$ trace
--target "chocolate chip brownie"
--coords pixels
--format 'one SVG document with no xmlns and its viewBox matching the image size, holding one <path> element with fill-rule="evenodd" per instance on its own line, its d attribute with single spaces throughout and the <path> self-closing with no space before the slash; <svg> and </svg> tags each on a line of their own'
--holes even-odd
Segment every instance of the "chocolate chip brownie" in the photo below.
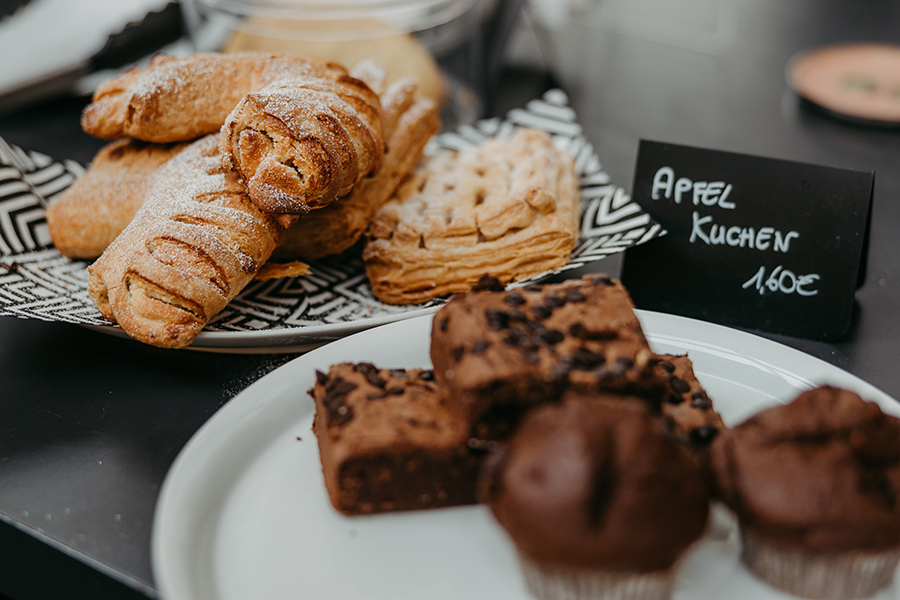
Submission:
<svg viewBox="0 0 900 600">
<path fill-rule="evenodd" d="M 694 373 L 692 363 L 688 355 L 657 355 L 654 360 L 657 373 L 668 380 L 668 388 L 662 407 L 662 414 L 670 424 L 672 430 L 679 439 L 698 449 L 707 447 L 719 432 L 725 428 L 722 418 L 714 409 L 712 400 L 699 382 Z"/>
<path fill-rule="evenodd" d="M 430 351 L 437 381 L 459 418 L 474 425 L 473 434 L 477 439 L 500 440 L 509 433 L 526 410 L 537 403 L 556 398 L 566 389 L 619 392 L 647 398 L 658 409 L 667 384 L 665 378 L 652 367 L 652 355 L 627 292 L 619 282 L 604 275 L 595 275 L 551 285 L 529 285 L 506 292 L 496 279 L 484 278 L 471 292 L 455 296 L 435 315 Z"/>
<path fill-rule="evenodd" d="M 317 436 L 326 487 L 334 508 L 347 514 L 358 514 L 470 504 L 475 502 L 474 490 L 477 471 L 484 453 L 467 447 L 469 425 L 450 411 L 437 389 L 432 370 L 379 369 L 369 363 L 342 363 L 331 367 L 327 374 L 317 371 L 317 382 L 310 392 L 316 403 L 314 430 Z"/>
</svg>

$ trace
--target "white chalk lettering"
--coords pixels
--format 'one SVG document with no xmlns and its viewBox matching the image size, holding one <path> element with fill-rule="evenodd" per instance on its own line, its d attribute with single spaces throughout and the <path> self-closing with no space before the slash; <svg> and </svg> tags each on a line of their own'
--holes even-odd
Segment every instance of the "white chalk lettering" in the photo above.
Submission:
<svg viewBox="0 0 900 600">
<path fill-rule="evenodd" d="M 665 166 L 660 168 L 656 173 L 653 180 L 653 184 L 651 197 L 654 201 L 659 199 L 659 191 L 664 191 L 664 197 L 667 199 L 671 197 L 672 193 L 672 187 L 674 179 L 674 170 L 670 167 Z"/>
<path fill-rule="evenodd" d="M 694 243 L 698 238 L 707 244 L 710 244 L 710 239 L 702 229 L 702 226 L 712 221 L 712 217 L 708 216 L 700 218 L 698 211 L 693 211 L 693 222 L 691 235 L 689 239 L 690 243 Z"/>
<path fill-rule="evenodd" d="M 656 201 L 663 197 L 667 199 L 674 198 L 675 204 L 681 204 L 684 195 L 691 192 L 691 201 L 694 206 L 702 205 L 711 207 L 717 205 L 722 208 L 729 209 L 737 208 L 735 203 L 726 201 L 732 190 L 732 185 L 721 181 L 712 182 L 700 181 L 694 182 L 686 177 L 681 177 L 676 180 L 674 169 L 668 166 L 663 166 L 658 169 L 654 176 L 651 191 L 651 198 Z"/>
<path fill-rule="evenodd" d="M 769 246 L 770 242 L 769 241 L 772 237 L 774 233 L 774 229 L 770 227 L 762 227 L 757 234 L 756 243 L 756 248 L 760 250 L 766 250 Z"/>
<path fill-rule="evenodd" d="M 791 231 L 783 236 L 780 231 L 775 231 L 774 251 L 779 252 L 788 252 L 791 239 L 799 237 L 799 233 L 795 231 Z"/>
<path fill-rule="evenodd" d="M 718 201 L 719 207 L 726 209 L 732 209 L 736 208 L 736 204 L 731 202 L 726 202 L 727 197 L 728 197 L 732 190 L 732 185 L 728 184 L 723 191 L 721 196 Z"/>
<path fill-rule="evenodd" d="M 677 180 L 675 184 L 675 188 L 674 199 L 677 205 L 681 203 L 681 198 L 683 193 L 692 190 L 693 185 L 690 179 L 682 177 Z"/>
<path fill-rule="evenodd" d="M 713 222 L 713 217 L 709 215 L 703 216 L 697 211 L 692 212 L 692 227 L 689 242 L 694 244 L 699 241 L 708 245 L 725 245 L 764 251 L 770 249 L 777 252 L 789 252 L 791 240 L 799 238 L 800 234 L 795 231 L 784 233 L 771 227 L 764 227 L 760 228 L 722 225 Z"/>
<path fill-rule="evenodd" d="M 741 231 L 741 228 L 737 226 L 732 226 L 727 230 L 726 237 L 726 241 L 728 245 L 733 246 L 737 246 L 740 244 L 740 240 L 739 235 Z"/>
</svg>

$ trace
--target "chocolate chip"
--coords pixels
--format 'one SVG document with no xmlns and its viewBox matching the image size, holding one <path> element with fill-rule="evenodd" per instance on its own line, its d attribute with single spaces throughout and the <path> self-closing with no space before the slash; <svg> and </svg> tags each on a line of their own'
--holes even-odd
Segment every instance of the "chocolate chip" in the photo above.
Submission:
<svg viewBox="0 0 900 600">
<path fill-rule="evenodd" d="M 665 360 L 661 360 L 657 363 L 663 370 L 669 373 L 674 372 L 675 368 L 674 364 L 669 361 Z"/>
<path fill-rule="evenodd" d="M 505 288 L 501 282 L 495 277 L 486 274 L 481 276 L 472 288 L 472 291 L 484 291 L 499 292 L 504 291 Z"/>
<path fill-rule="evenodd" d="M 434 371 L 429 369 L 427 370 L 422 370 L 419 374 L 419 379 L 430 382 L 435 380 Z"/>
<path fill-rule="evenodd" d="M 323 385 L 328 381 L 328 377 L 327 374 L 319 370 L 316 370 L 315 373 L 318 384 Z"/>
<path fill-rule="evenodd" d="M 404 392 L 404 388 L 399 386 L 388 388 L 384 390 L 385 395 L 402 395 Z"/>
<path fill-rule="evenodd" d="M 518 309 L 509 309 L 506 313 L 510 321 L 527 321 L 527 317 L 525 313 Z"/>
<path fill-rule="evenodd" d="M 516 292 L 509 292 L 506 296 L 504 301 L 508 304 L 515 306 L 519 306 L 526 303 L 525 299 L 520 293 Z"/>
<path fill-rule="evenodd" d="M 556 293 L 549 293 L 544 299 L 544 303 L 551 308 L 559 308 L 565 304 L 565 300 Z"/>
<path fill-rule="evenodd" d="M 549 330 L 544 330 L 536 334 L 535 337 L 545 344 L 553 346 L 563 341 L 564 337 L 563 333 L 554 329 Z"/>
<path fill-rule="evenodd" d="M 692 406 L 697 409 L 706 410 L 712 408 L 712 403 L 706 392 L 702 390 L 692 393 Z"/>
<path fill-rule="evenodd" d="M 537 305 L 532 308 L 532 312 L 535 318 L 540 320 L 545 319 L 550 317 L 552 313 L 552 309 L 545 305 Z"/>
<path fill-rule="evenodd" d="M 577 289 L 570 289 L 565 292 L 564 298 L 566 302 L 574 303 L 581 302 L 585 301 L 586 297 L 585 297 L 584 293 Z"/>
<path fill-rule="evenodd" d="M 485 310 L 485 316 L 490 328 L 495 331 L 500 331 L 507 328 L 509 324 L 509 319 L 505 312 L 496 308 L 489 308 Z"/>
<path fill-rule="evenodd" d="M 445 332 L 447 329 L 449 322 L 449 318 L 448 316 L 444 316 L 439 322 L 439 328 L 441 332 Z"/>
<path fill-rule="evenodd" d="M 404 379 L 408 377 L 407 371 L 403 369 L 391 369 L 389 372 L 390 376 L 396 378 L 400 379 Z"/>
<path fill-rule="evenodd" d="M 570 326 L 569 330 L 569 334 L 575 337 L 581 338 L 587 336 L 587 330 L 585 326 L 580 322 L 576 322 Z"/>
<path fill-rule="evenodd" d="M 676 376 L 673 376 L 670 381 L 671 387 L 674 392 L 681 394 L 686 393 L 690 391 L 690 385 L 686 382 Z"/>
<path fill-rule="evenodd" d="M 333 391 L 336 394 L 348 394 L 354 390 L 359 386 L 351 381 L 347 381 L 342 379 L 338 383 L 334 388 Z"/>
<path fill-rule="evenodd" d="M 697 445 L 707 445 L 715 438 L 718 433 L 718 429 L 712 425 L 703 425 L 692 429 L 689 435 L 691 442 Z"/>
<path fill-rule="evenodd" d="M 487 340 L 479 340 L 474 343 L 470 351 L 474 354 L 480 354 L 484 353 L 491 344 L 491 342 Z"/>
<path fill-rule="evenodd" d="M 387 381 L 376 371 L 366 374 L 366 380 L 372 385 L 381 388 L 385 387 Z"/>
<path fill-rule="evenodd" d="M 377 368 L 371 363 L 359 363 L 353 366 L 353 370 L 360 373 L 367 374 L 374 372 L 377 372 Z"/>
<path fill-rule="evenodd" d="M 452 355 L 454 362 L 459 362 L 464 354 L 465 349 L 461 346 L 457 346 L 452 349 Z"/>
<path fill-rule="evenodd" d="M 321 400 L 327 411 L 328 421 L 328 425 L 340 426 L 344 425 L 352 419 L 354 415 L 352 408 L 346 405 L 344 393 L 334 391 Z"/>
<path fill-rule="evenodd" d="M 599 274 L 594 276 L 593 276 L 591 280 L 593 284 L 598 285 L 613 285 L 613 282 L 611 278 L 604 274 Z"/>
<path fill-rule="evenodd" d="M 340 426 L 344 425 L 353 419 L 354 413 L 351 407 L 343 403 L 339 404 L 333 404 L 329 407 L 328 416 L 329 425 Z"/>
<path fill-rule="evenodd" d="M 541 284 L 536 283 L 532 283 L 527 285 L 526 284 L 523 289 L 530 292 L 538 292 L 542 291 L 543 288 Z"/>
<path fill-rule="evenodd" d="M 504 338 L 504 342 L 511 345 L 515 346 L 519 346 L 523 339 L 527 339 L 528 337 L 527 333 L 519 327 L 517 326 L 510 329 L 510 330 Z"/>
<path fill-rule="evenodd" d="M 345 394 L 357 388 L 357 384 L 343 379 L 339 377 L 335 377 L 329 381 L 325 388 L 326 393 L 330 393 Z"/>
<path fill-rule="evenodd" d="M 670 390 L 667 395 L 666 402 L 675 405 L 681 404 L 684 400 L 683 396 L 674 392 Z"/>
<path fill-rule="evenodd" d="M 573 369 L 588 370 L 592 369 L 604 363 L 605 361 L 605 357 L 586 348 L 576 348 L 571 355 L 571 363 Z"/>
</svg>

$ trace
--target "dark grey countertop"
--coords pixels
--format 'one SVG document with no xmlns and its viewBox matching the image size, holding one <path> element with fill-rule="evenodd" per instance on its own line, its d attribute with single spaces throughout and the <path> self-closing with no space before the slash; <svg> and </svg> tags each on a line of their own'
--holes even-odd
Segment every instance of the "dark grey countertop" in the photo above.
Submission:
<svg viewBox="0 0 900 600">
<path fill-rule="evenodd" d="M 0 317 L 0 594 L 19 600 L 47 598 L 142 598 L 155 596 L 149 556 L 153 509 L 165 473 L 186 441 L 220 406 L 257 379 L 293 357 L 289 355 L 236 355 L 160 350 L 79 327 Z M 727 5 L 721 36 L 711 47 L 660 41 L 622 25 L 626 20 L 571 25 L 556 57 L 568 61 L 565 45 L 578 49 L 577 62 L 559 66 L 559 75 L 604 166 L 615 181 L 630 189 L 639 138 L 645 138 L 876 172 L 868 276 L 859 292 L 849 335 L 831 344 L 782 337 L 775 339 L 841 367 L 900 398 L 900 372 L 894 367 L 900 344 L 900 131 L 855 125 L 837 120 L 801 103 L 785 85 L 784 66 L 796 51 L 828 43 L 861 39 L 897 42 L 900 5 L 887 1 L 781 0 L 680 0 L 666 5 L 684 5 L 706 14 Z M 78 131 L 77 118 L 85 99 L 63 99 L 0 116 L 0 135 L 12 143 L 53 156 L 88 162 L 102 143 Z M 506 70 L 495 109 L 499 114 L 537 94 L 549 81 L 533 73 Z M 617 273 L 619 261 L 608 259 L 600 268 Z M 652 6 L 643 0 L 630 6 Z"/>
</svg>

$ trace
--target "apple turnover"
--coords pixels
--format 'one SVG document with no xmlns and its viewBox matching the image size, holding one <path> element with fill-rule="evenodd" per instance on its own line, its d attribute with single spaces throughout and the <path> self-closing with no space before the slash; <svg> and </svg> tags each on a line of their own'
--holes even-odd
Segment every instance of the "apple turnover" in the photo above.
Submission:
<svg viewBox="0 0 900 600">
<path fill-rule="evenodd" d="M 163 166 L 148 198 L 129 225 L 90 267 L 89 291 L 91 298 L 105 318 L 120 325 L 131 337 L 155 346 L 177 348 L 190 344 L 203 327 L 254 278 L 296 217 L 267 213 L 251 201 L 242 182 L 223 168 L 216 136 L 210 135 L 197 141 Z"/>
<path fill-rule="evenodd" d="M 457 152 L 443 151 L 426 158 L 400 186 L 394 196 L 377 211 L 373 219 L 363 257 L 374 294 L 386 304 L 415 304 L 471 288 L 483 274 L 490 274 L 505 284 L 565 265 L 578 238 L 579 192 L 572 156 L 566 151 L 557 149 L 548 133 L 521 127 L 510 139 L 493 139 Z"/>
</svg>

